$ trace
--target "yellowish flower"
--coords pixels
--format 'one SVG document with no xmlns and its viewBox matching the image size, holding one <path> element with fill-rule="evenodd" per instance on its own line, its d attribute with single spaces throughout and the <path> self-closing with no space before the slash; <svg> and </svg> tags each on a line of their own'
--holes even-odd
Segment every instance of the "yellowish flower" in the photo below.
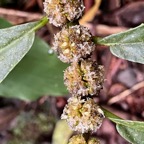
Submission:
<svg viewBox="0 0 144 144">
<path fill-rule="evenodd" d="M 76 135 L 71 138 L 70 139 L 68 144 L 100 144 L 100 141 L 95 138 L 91 138 L 87 140 L 85 140 L 84 136 L 81 134 L 77 135 Z"/>
<path fill-rule="evenodd" d="M 70 139 L 68 144 L 87 144 L 87 143 L 85 139 L 81 133 L 80 135 L 76 135 L 74 136 Z"/>
<path fill-rule="evenodd" d="M 103 66 L 99 65 L 98 65 L 94 62 L 90 60 L 83 60 L 78 63 L 72 63 L 72 65 L 67 68 L 64 73 L 64 83 L 67 87 L 70 93 L 77 95 L 83 96 L 99 94 L 100 89 L 102 89 L 102 86 L 104 82 L 104 70 Z"/>
<path fill-rule="evenodd" d="M 61 61 L 69 63 L 71 62 L 78 61 L 82 58 L 85 58 L 89 56 L 95 48 L 95 44 L 92 41 L 92 37 L 89 30 L 85 27 L 78 25 L 74 25 L 76 26 L 64 27 L 63 28 L 60 32 L 55 35 L 54 39 L 54 43 L 52 49 L 54 49 L 58 55 Z"/>
<path fill-rule="evenodd" d="M 101 126 L 104 116 L 103 112 L 100 108 L 94 101 L 94 100 L 89 98 L 85 99 L 81 99 L 80 97 L 74 96 L 70 98 L 69 97 L 68 103 L 65 107 L 62 115 L 61 118 L 66 120 L 67 121 L 69 126 L 70 126 L 72 130 L 77 131 L 81 133 L 93 132 L 97 131 L 97 129 Z"/>
<path fill-rule="evenodd" d="M 44 5 L 44 10 L 48 17 L 50 23 L 51 23 L 56 26 L 62 26 L 69 21 L 73 21 L 77 19 L 81 16 L 82 16 L 82 13 L 84 9 L 83 0 L 45 0 Z"/>
</svg>

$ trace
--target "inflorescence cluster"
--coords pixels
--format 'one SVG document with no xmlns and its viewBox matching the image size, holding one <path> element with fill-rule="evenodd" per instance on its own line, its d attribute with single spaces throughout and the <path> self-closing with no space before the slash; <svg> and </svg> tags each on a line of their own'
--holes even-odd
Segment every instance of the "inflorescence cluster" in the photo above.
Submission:
<svg viewBox="0 0 144 144">
<path fill-rule="evenodd" d="M 66 120 L 71 129 L 82 134 L 74 136 L 70 139 L 69 144 L 99 144 L 99 140 L 89 138 L 87 141 L 83 134 L 94 132 L 101 126 L 104 116 L 103 112 L 99 106 L 95 102 L 93 98 L 94 95 L 98 95 L 103 86 L 104 80 L 104 70 L 103 66 L 99 65 L 94 61 L 92 60 L 91 55 L 95 48 L 95 45 L 92 40 L 92 36 L 88 28 L 84 27 L 80 25 L 76 25 L 74 22 L 78 20 L 82 15 L 84 8 L 83 0 L 45 0 L 44 5 L 44 10 L 48 17 L 50 23 L 58 27 L 58 26 L 62 27 L 61 31 L 57 33 L 54 37 L 54 43 L 52 48 L 57 54 L 60 60 L 66 63 L 72 64 L 64 72 L 64 83 L 67 87 L 68 91 L 72 94 L 72 97 L 68 99 L 68 103 L 65 107 L 61 118 Z"/>
</svg>

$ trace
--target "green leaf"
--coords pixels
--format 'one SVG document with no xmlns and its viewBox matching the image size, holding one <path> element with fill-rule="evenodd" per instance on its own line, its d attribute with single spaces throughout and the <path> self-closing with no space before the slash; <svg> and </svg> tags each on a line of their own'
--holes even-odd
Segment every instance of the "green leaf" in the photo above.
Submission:
<svg viewBox="0 0 144 144">
<path fill-rule="evenodd" d="M 29 52 L 22 60 L 12 71 L 7 77 L 0 85 L 0 95 L 6 97 L 17 98 L 25 100 L 35 100 L 41 96 L 44 95 L 51 95 L 55 96 L 64 95 L 68 93 L 63 83 L 63 71 L 67 66 L 68 65 L 64 64 L 58 60 L 56 55 L 52 54 L 48 54 L 48 50 L 49 51 L 51 52 L 50 48 L 44 41 L 39 38 L 36 38 L 33 45 L 31 50 Z M 2 21 L 3 25 L 8 24 L 8 22 L 2 19 L 0 19 L 0 24 Z"/>
<path fill-rule="evenodd" d="M 41 96 L 45 95 L 49 95 L 56 96 L 65 95 L 68 93 L 63 83 L 63 72 L 67 65 L 63 63 L 59 60 L 55 54 L 48 54 L 48 51 L 50 51 L 50 47 L 42 40 L 40 38 L 36 38 L 32 47 L 25 57 L 22 60 L 7 77 L 0 85 L 0 95 L 7 97 L 12 97 L 19 98 L 25 100 L 35 100 Z"/>
<path fill-rule="evenodd" d="M 138 121 L 125 120 L 121 119 L 112 118 L 108 118 L 117 124 L 123 125 L 127 127 L 134 128 L 132 129 L 138 130 L 144 132 L 144 122 Z"/>
<path fill-rule="evenodd" d="M 114 34 L 107 37 L 101 39 L 97 39 L 97 42 L 100 44 L 110 46 L 110 49 L 113 54 L 118 57 L 124 59 L 134 62 L 136 62 L 144 64 L 144 24 L 141 24 L 141 25 L 137 27 L 124 32 L 122 32 L 118 34 Z"/>
<path fill-rule="evenodd" d="M 47 21 L 44 19 L 41 20 L 36 22 L 33 22 L 16 26 L 10 27 L 11 28 L 0 29 L 0 81 L 1 83 L 4 79 L 9 73 L 18 63 L 30 49 L 33 43 L 35 35 L 35 30 L 36 30 L 43 25 L 44 21 L 45 22 Z"/>
<path fill-rule="evenodd" d="M 0 29 L 12 26 L 9 22 L 2 18 L 0 18 Z"/>
<path fill-rule="evenodd" d="M 31 24 L 27 24 L 16 26 L 15 26 L 5 29 L 1 29 L 0 32 L 0 71 L 0 82 L 2 82 L 2 81 L 15 66 L 23 57 L 29 50 L 31 47 L 33 43 L 35 34 L 34 31 L 30 31 L 30 29 L 36 25 L 36 23 L 29 23 Z M 31 32 L 28 32 L 29 31 Z"/>
<path fill-rule="evenodd" d="M 139 121 L 125 120 L 119 117 L 114 114 L 103 108 L 102 108 L 106 117 L 109 118 L 109 119 L 117 124 L 119 124 L 132 128 L 139 130 L 144 132 L 144 122 Z"/>
<path fill-rule="evenodd" d="M 144 132 L 141 131 L 133 128 L 126 127 L 123 125 L 119 124 L 118 123 L 116 127 L 117 129 L 117 130 L 121 136 L 131 143 L 136 144 L 144 144 Z"/>
<path fill-rule="evenodd" d="M 108 118 L 112 121 L 116 123 L 116 126 L 117 130 L 123 138 L 124 138 L 128 141 L 134 144 L 144 144 L 144 122 L 138 121 L 124 120 L 114 114 L 103 108 L 102 108 L 106 117 Z"/>
</svg>

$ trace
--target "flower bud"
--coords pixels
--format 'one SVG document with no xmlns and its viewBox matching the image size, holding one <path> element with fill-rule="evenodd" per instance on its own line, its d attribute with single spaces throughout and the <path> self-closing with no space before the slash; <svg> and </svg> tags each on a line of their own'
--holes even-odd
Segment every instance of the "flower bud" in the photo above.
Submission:
<svg viewBox="0 0 144 144">
<path fill-rule="evenodd" d="M 100 141 L 98 139 L 94 138 L 90 138 L 88 141 L 88 144 L 100 144 Z"/>
<path fill-rule="evenodd" d="M 100 142 L 95 138 L 91 138 L 86 141 L 83 135 L 81 134 L 77 135 L 76 135 L 71 138 L 70 139 L 68 144 L 100 144 Z"/>
<path fill-rule="evenodd" d="M 76 135 L 71 138 L 70 139 L 68 144 L 87 144 L 85 139 L 81 133 L 80 135 Z"/>
<path fill-rule="evenodd" d="M 92 41 L 92 37 L 88 29 L 85 27 L 79 25 L 75 25 L 68 28 L 69 27 L 64 27 L 60 32 L 56 34 L 54 38 L 55 40 L 52 48 L 55 50 L 58 55 L 61 61 L 69 63 L 71 62 L 78 61 L 82 58 L 85 58 L 89 56 L 95 48 L 95 44 Z"/>
<path fill-rule="evenodd" d="M 83 0 L 45 0 L 44 5 L 44 10 L 46 13 L 48 17 L 50 23 L 51 23 L 56 26 L 61 26 L 68 22 L 69 21 L 73 21 L 77 19 L 81 16 L 82 16 L 82 13 L 84 9 Z"/>
<path fill-rule="evenodd" d="M 72 65 L 67 68 L 64 73 L 64 83 L 67 87 L 70 93 L 77 95 L 83 96 L 99 94 L 100 89 L 102 89 L 102 87 L 104 80 L 104 70 L 103 66 L 99 65 L 98 65 L 94 62 L 90 60 L 83 60 L 78 63 L 72 63 Z"/>
<path fill-rule="evenodd" d="M 69 97 L 68 103 L 65 107 L 62 115 L 61 118 L 66 120 L 67 121 L 69 126 L 70 126 L 72 130 L 77 131 L 81 133 L 93 132 L 97 131 L 97 129 L 101 126 L 104 116 L 103 112 L 100 108 L 94 101 L 93 99 L 87 98 L 86 100 L 82 99 L 81 98 L 81 97 L 74 96 L 70 98 Z"/>
</svg>

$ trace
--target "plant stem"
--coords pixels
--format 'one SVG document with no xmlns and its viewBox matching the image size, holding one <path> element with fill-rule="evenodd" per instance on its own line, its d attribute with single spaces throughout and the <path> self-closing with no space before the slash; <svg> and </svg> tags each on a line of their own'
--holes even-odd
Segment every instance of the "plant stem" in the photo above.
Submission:
<svg viewBox="0 0 144 144">
<path fill-rule="evenodd" d="M 48 23 L 48 21 L 49 21 L 47 17 L 46 16 L 42 18 L 39 23 L 34 29 L 34 31 L 38 30 L 39 29 Z"/>
<path fill-rule="evenodd" d="M 102 45 L 103 44 L 99 42 L 102 38 L 94 36 L 92 37 L 92 41 L 96 44 Z"/>
<path fill-rule="evenodd" d="M 123 119 L 121 118 L 109 111 L 102 107 L 102 109 L 104 113 L 105 116 L 111 120 L 110 118 Z"/>
<path fill-rule="evenodd" d="M 84 133 L 83 136 L 85 138 L 86 142 L 89 140 L 91 134 L 90 133 L 89 131 L 88 133 Z"/>
</svg>

